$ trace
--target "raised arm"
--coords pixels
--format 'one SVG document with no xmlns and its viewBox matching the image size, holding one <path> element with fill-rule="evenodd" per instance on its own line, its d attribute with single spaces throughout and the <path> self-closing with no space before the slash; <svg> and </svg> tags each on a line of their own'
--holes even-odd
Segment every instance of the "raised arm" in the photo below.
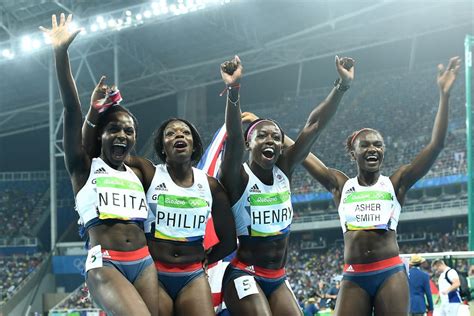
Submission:
<svg viewBox="0 0 474 316">
<path fill-rule="evenodd" d="M 213 246 L 207 257 L 208 264 L 211 264 L 224 258 L 236 249 L 237 245 L 236 241 L 237 239 L 234 219 L 229 200 L 221 184 L 214 178 L 208 177 L 213 199 L 212 212 L 212 217 L 214 222 L 214 226 L 217 236 L 219 239 L 219 243 Z"/>
<path fill-rule="evenodd" d="M 329 168 L 320 160 L 317 156 L 310 152 L 308 156 L 305 159 L 302 164 L 309 174 L 324 186 L 330 193 L 336 194 L 338 188 L 342 188 L 345 182 L 348 178 L 345 174 L 338 170 Z M 254 113 L 248 112 L 242 112 L 242 123 L 250 123 L 259 118 Z M 285 135 L 284 142 L 284 147 L 286 148 L 292 146 L 295 142 L 287 135 Z"/>
<path fill-rule="evenodd" d="M 56 15 L 52 15 L 52 29 L 47 29 L 41 26 L 40 28 L 49 38 L 53 48 L 57 74 L 61 96 L 64 108 L 64 136 L 63 136 L 66 166 L 72 177 L 78 170 L 84 170 L 90 168 L 90 160 L 82 146 L 81 133 L 82 116 L 80 103 L 74 79 L 71 70 L 68 54 L 68 48 L 80 31 L 79 29 L 71 33 L 68 28 L 72 20 L 72 15 L 68 15 L 67 20 L 62 12 L 58 25 Z"/>
<path fill-rule="evenodd" d="M 225 188 L 230 192 L 235 192 L 237 188 L 243 187 L 242 182 L 241 171 L 245 148 L 244 138 L 242 128 L 241 117 L 239 85 L 243 70 L 239 57 L 235 56 L 234 60 L 226 62 L 221 65 L 221 75 L 227 87 L 227 96 L 225 117 L 225 121 L 227 136 L 223 158 L 221 166 L 221 180 Z"/>
<path fill-rule="evenodd" d="M 338 83 L 334 87 L 324 101 L 321 102 L 310 114 L 304 127 L 297 138 L 294 145 L 288 147 L 280 159 L 279 165 L 289 176 L 293 172 L 294 168 L 306 158 L 310 151 L 312 146 L 323 129 L 335 113 L 344 93 L 349 87 L 354 77 L 353 59 L 345 57 L 343 59 L 336 56 L 335 61 L 336 69 L 339 75 Z"/>
<path fill-rule="evenodd" d="M 335 169 L 329 168 L 314 154 L 310 152 L 302 163 L 303 166 L 313 178 L 314 178 L 330 192 L 336 197 L 339 195 L 339 191 L 347 180 L 349 178 L 344 173 L 340 171 Z M 294 144 L 294 141 L 285 134 L 284 146 L 288 147 Z"/>
<path fill-rule="evenodd" d="M 410 164 L 403 166 L 399 169 L 391 176 L 391 180 L 394 186 L 399 201 L 403 202 L 405 195 L 409 188 L 413 185 L 426 174 L 434 163 L 439 154 L 443 148 L 448 126 L 448 113 L 450 92 L 455 80 L 461 64 L 461 59 L 458 57 L 454 57 L 449 60 L 447 69 L 441 64 L 438 65 L 437 83 L 439 88 L 439 102 L 438 109 L 434 123 L 430 142 L 421 151 Z"/>
<path fill-rule="evenodd" d="M 82 126 L 82 140 L 84 148 L 90 157 L 99 157 L 101 149 L 98 141 L 99 137 L 97 127 L 99 116 L 109 109 L 114 104 L 108 96 L 117 91 L 116 85 L 109 86 L 105 83 L 106 77 L 103 75 L 94 89 L 91 96 L 90 105 L 88 112 Z M 152 162 L 142 157 L 128 155 L 125 161 L 126 165 L 132 168 L 137 176 L 142 181 L 145 191 L 147 191 L 154 176 L 155 168 Z"/>
<path fill-rule="evenodd" d="M 106 76 L 103 75 L 94 89 L 92 93 L 90 102 L 90 106 L 83 124 L 82 129 L 82 139 L 85 149 L 90 157 L 98 157 L 100 154 L 100 147 L 98 143 L 98 138 L 96 126 L 98 123 L 100 111 L 101 113 L 107 109 L 101 106 L 101 102 L 100 101 L 105 99 L 107 95 L 107 92 L 113 88 L 109 88 L 105 83 Z"/>
</svg>

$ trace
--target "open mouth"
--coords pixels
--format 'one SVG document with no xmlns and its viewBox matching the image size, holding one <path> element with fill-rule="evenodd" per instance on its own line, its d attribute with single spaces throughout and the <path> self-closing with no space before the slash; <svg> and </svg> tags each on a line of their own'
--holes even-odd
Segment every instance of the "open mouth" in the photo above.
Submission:
<svg viewBox="0 0 474 316">
<path fill-rule="evenodd" d="M 122 143 L 116 143 L 118 144 L 113 144 L 112 149 L 112 154 L 117 158 L 121 158 L 125 154 L 127 149 L 127 145 Z"/>
<path fill-rule="evenodd" d="M 187 148 L 188 145 L 187 144 L 185 141 L 176 141 L 173 146 L 175 148 L 179 150 L 181 150 Z"/>
<path fill-rule="evenodd" d="M 264 149 L 263 149 L 262 153 L 265 158 L 269 159 L 273 159 L 275 155 L 275 152 L 273 148 L 266 148 Z"/>
<path fill-rule="evenodd" d="M 366 161 L 370 163 L 375 163 L 379 161 L 379 157 L 376 155 L 370 155 L 366 157 Z"/>
</svg>

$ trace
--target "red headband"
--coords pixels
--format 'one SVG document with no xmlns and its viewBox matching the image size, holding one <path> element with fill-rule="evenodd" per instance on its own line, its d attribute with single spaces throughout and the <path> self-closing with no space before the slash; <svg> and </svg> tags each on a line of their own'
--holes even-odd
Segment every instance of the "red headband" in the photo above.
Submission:
<svg viewBox="0 0 474 316">
<path fill-rule="evenodd" d="M 247 138 L 246 141 L 249 142 L 249 139 L 251 134 L 257 125 L 263 122 L 268 122 L 273 124 L 278 127 L 272 120 L 265 119 L 261 119 L 261 120 L 257 122 L 252 126 L 249 129 L 247 134 Z"/>
<path fill-rule="evenodd" d="M 374 131 L 373 129 L 369 128 L 363 128 L 359 130 L 353 135 L 353 136 L 351 140 L 350 145 L 352 147 L 354 141 L 359 134 L 364 131 Z"/>
</svg>

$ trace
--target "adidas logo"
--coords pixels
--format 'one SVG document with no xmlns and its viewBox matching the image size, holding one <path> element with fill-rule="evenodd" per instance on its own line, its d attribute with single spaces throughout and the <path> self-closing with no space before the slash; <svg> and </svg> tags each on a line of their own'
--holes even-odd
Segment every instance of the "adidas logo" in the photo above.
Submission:
<svg viewBox="0 0 474 316">
<path fill-rule="evenodd" d="M 258 187 L 256 183 L 255 185 L 251 187 L 249 191 L 252 192 L 254 192 L 261 193 L 260 189 Z"/>
<path fill-rule="evenodd" d="M 346 190 L 346 192 L 344 193 L 348 194 L 354 192 L 355 192 L 355 188 L 353 187 L 349 188 L 351 189 Z"/>
<path fill-rule="evenodd" d="M 165 184 L 165 183 L 163 183 L 159 184 L 159 185 L 155 187 L 155 190 L 165 191 L 169 191 L 168 190 Z"/>
<path fill-rule="evenodd" d="M 103 167 L 100 168 L 96 170 L 95 170 L 94 174 L 107 174 L 107 172 L 105 168 Z"/>
<path fill-rule="evenodd" d="M 346 272 L 354 272 L 354 270 L 352 266 L 353 265 L 349 265 L 347 269 L 346 268 Z"/>
<path fill-rule="evenodd" d="M 246 270 L 252 273 L 255 273 L 255 270 L 253 265 L 245 267 L 245 271 Z"/>
<path fill-rule="evenodd" d="M 110 254 L 109 254 L 108 250 L 104 250 L 106 251 L 102 252 L 102 257 L 105 258 L 111 258 Z"/>
</svg>

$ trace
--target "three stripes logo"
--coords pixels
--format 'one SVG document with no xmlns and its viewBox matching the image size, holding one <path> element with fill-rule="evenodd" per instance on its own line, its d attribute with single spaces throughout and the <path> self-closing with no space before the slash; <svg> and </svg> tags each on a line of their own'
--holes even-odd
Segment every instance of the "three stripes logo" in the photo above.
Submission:
<svg viewBox="0 0 474 316">
<path fill-rule="evenodd" d="M 354 272 L 354 270 L 352 266 L 353 265 L 349 265 L 347 269 L 346 268 L 346 272 Z"/>
<path fill-rule="evenodd" d="M 257 184 L 256 184 L 252 186 L 249 191 L 255 193 L 261 193 L 260 189 L 258 188 Z"/>
<path fill-rule="evenodd" d="M 107 174 L 107 172 L 105 168 L 103 167 L 100 168 L 96 170 L 95 170 L 94 174 Z"/>
<path fill-rule="evenodd" d="M 166 187 L 165 183 L 163 183 L 159 184 L 159 185 L 155 187 L 155 190 L 164 191 L 168 191 L 167 187 Z"/>
<path fill-rule="evenodd" d="M 349 188 L 351 189 L 346 190 L 345 194 L 346 193 L 347 194 L 355 192 L 355 188 L 353 187 Z"/>
</svg>

